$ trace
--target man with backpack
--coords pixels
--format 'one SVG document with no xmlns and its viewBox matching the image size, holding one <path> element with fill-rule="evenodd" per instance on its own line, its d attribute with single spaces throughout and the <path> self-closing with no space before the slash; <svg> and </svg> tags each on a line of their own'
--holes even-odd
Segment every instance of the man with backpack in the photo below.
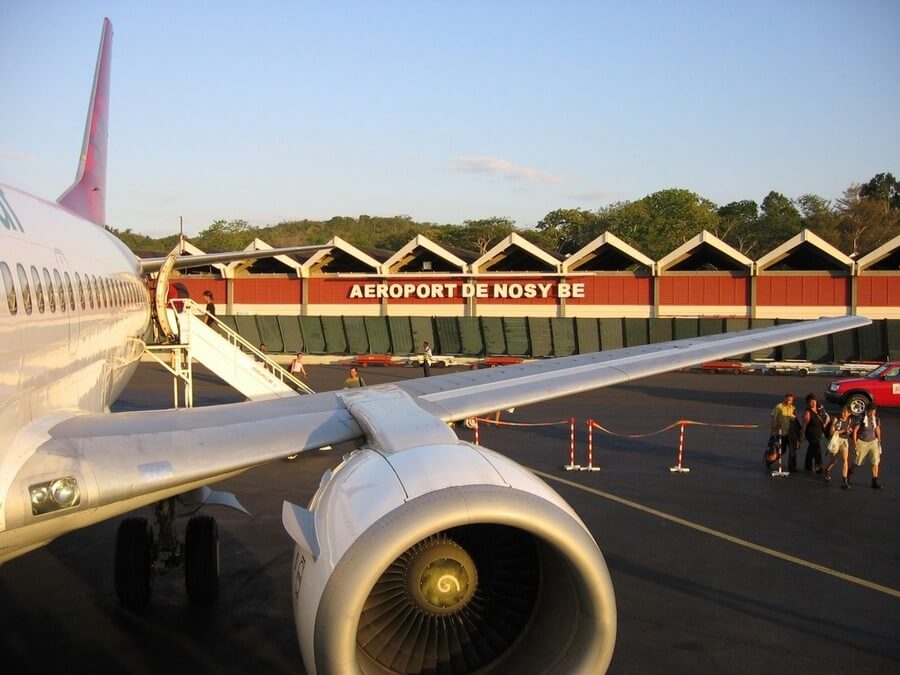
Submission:
<svg viewBox="0 0 900 675">
<path fill-rule="evenodd" d="M 872 402 L 867 408 L 865 415 L 853 426 L 853 436 L 855 443 L 855 453 L 854 460 L 849 469 L 850 474 L 868 458 L 871 464 L 872 481 L 870 486 L 874 489 L 882 489 L 879 480 L 880 459 L 882 448 L 882 428 L 880 419 L 877 415 L 877 406 Z"/>
</svg>

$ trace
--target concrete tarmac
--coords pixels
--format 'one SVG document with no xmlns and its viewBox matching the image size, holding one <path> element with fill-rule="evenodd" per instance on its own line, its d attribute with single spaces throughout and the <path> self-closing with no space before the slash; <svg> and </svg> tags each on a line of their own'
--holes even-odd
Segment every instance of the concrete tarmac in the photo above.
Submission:
<svg viewBox="0 0 900 675">
<path fill-rule="evenodd" d="M 881 491 L 871 490 L 868 465 L 856 472 L 851 491 L 840 490 L 839 469 L 830 483 L 809 472 L 774 479 L 764 469 L 762 458 L 771 408 L 789 390 L 801 398 L 810 391 L 821 396 L 828 378 L 672 373 L 506 413 L 503 420 L 522 423 L 577 419 L 577 463 L 585 464 L 586 420 L 591 417 L 620 436 L 594 431 L 596 472 L 562 471 L 569 460 L 568 427 L 482 428 L 482 442 L 538 472 L 574 506 L 597 540 L 608 562 L 616 591 L 620 627 L 610 673 L 755 673 L 784 671 L 826 673 L 900 673 L 900 476 L 893 453 L 900 448 L 900 411 L 882 410 L 886 438 Z M 119 608 L 113 588 L 113 546 L 118 519 L 69 534 L 0 568 L 0 651 L 4 672 L 63 670 L 69 673 L 304 673 L 293 625 L 289 579 L 292 544 L 279 522 L 283 499 L 306 505 L 325 470 L 338 464 L 346 447 L 267 465 L 215 486 L 235 493 L 253 516 L 215 507 L 207 511 L 219 520 L 221 547 L 221 599 L 212 609 L 188 606 L 181 572 L 157 579 L 149 608 L 136 613 Z M 143 364 L 115 408 L 123 410 L 171 406 L 172 381 L 154 364 Z M 635 439 L 625 435 L 651 433 L 681 419 L 721 424 L 760 424 L 757 429 L 688 426 L 685 434 L 684 474 L 674 474 L 678 428 Z M 197 371 L 195 399 L 199 406 L 241 399 L 212 375 Z M 318 391 L 340 387 L 347 372 L 344 366 L 312 366 L 310 384 Z M 371 368 L 361 371 L 369 384 L 422 376 L 416 368 Z M 471 431 L 460 427 L 459 436 L 471 441 Z"/>
</svg>

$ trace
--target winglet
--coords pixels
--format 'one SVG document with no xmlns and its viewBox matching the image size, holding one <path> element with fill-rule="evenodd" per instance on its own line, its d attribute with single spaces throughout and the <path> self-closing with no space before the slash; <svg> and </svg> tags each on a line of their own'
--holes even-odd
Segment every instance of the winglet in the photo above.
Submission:
<svg viewBox="0 0 900 675">
<path fill-rule="evenodd" d="M 57 202 L 83 218 L 87 219 L 102 227 L 106 224 L 105 198 L 106 190 L 108 123 L 111 49 L 113 32 L 111 22 L 105 17 L 102 33 L 80 160 L 75 181 L 71 187 L 58 198 Z"/>
</svg>

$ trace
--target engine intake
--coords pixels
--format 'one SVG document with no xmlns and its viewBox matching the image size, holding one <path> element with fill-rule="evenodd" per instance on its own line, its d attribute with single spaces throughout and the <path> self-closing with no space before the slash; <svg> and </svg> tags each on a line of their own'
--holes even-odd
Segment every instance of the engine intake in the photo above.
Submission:
<svg viewBox="0 0 900 675">
<path fill-rule="evenodd" d="M 421 495 L 382 517 L 351 545 L 335 566 L 323 590 L 314 625 L 315 673 L 382 675 L 390 673 L 566 673 L 603 673 L 611 660 L 616 630 L 614 594 L 603 556 L 585 527 L 557 495 L 558 504 L 546 499 L 546 493 L 556 495 L 542 484 L 542 490 L 526 491 L 490 485 L 456 486 Z"/>
</svg>

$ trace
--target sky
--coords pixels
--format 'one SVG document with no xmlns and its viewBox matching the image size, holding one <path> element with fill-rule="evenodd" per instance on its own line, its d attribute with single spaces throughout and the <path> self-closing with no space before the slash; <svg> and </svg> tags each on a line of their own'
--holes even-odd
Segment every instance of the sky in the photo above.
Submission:
<svg viewBox="0 0 900 675">
<path fill-rule="evenodd" d="M 612 2 L 512 2 L 270 2 L 3 0 L 0 4 L 0 181 L 53 200 L 73 182 L 104 15 L 114 27 L 111 95 L 107 218 L 111 226 L 156 236 L 177 232 L 179 216 L 189 236 L 220 220 L 243 219 L 259 227 L 290 219 L 399 215 L 442 224 L 499 216 L 529 228 L 557 208 L 595 209 L 669 188 L 686 188 L 720 205 L 747 198 L 759 202 L 773 189 L 793 199 L 807 192 L 837 200 L 846 188 L 887 170 L 900 178 L 900 0 Z"/>
</svg>

